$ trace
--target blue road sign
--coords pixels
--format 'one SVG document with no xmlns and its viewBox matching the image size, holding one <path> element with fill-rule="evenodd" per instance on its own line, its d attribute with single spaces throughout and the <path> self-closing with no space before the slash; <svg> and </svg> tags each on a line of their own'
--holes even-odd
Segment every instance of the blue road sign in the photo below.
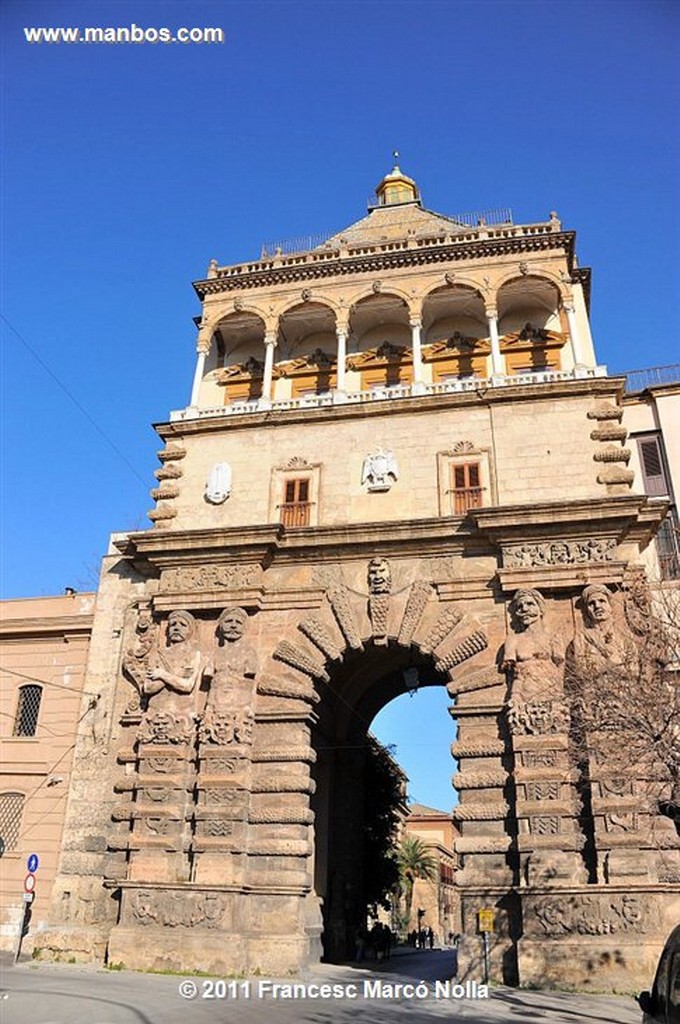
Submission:
<svg viewBox="0 0 680 1024">
<path fill-rule="evenodd" d="M 29 873 L 34 873 L 38 869 L 39 863 L 39 858 L 37 854 L 33 853 L 28 857 L 27 864 L 27 869 Z"/>
</svg>

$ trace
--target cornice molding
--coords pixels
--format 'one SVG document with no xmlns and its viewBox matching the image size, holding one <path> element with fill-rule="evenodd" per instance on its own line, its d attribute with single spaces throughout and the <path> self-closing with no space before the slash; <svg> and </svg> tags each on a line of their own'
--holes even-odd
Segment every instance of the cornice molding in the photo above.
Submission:
<svg viewBox="0 0 680 1024">
<path fill-rule="evenodd" d="M 90 637 L 94 618 L 94 614 L 92 612 L 82 615 L 61 616 L 58 620 L 45 617 L 34 617 L 28 616 L 0 621 L 0 640 L 32 638 L 52 639 L 56 637 L 73 638 Z"/>
<path fill-rule="evenodd" d="M 375 555 L 398 558 L 429 558 L 454 555 L 495 556 L 503 545 L 520 537 L 527 542 L 553 537 L 605 536 L 627 541 L 650 536 L 659 520 L 659 510 L 644 497 L 625 496 L 565 502 L 548 502 L 535 505 L 513 505 L 477 510 L 465 517 L 446 517 L 309 527 L 287 530 L 280 524 L 249 527 L 236 526 L 219 529 L 148 531 L 121 537 L 115 542 L 118 549 L 142 574 L 153 575 L 169 569 L 201 565 L 257 563 L 266 569 L 275 562 L 277 566 L 298 565 L 303 554 L 313 561 L 349 562 Z M 623 562 L 593 563 L 592 568 L 604 567 L 619 577 L 623 570 Z M 583 566 L 569 566 L 571 579 Z"/>
<path fill-rule="evenodd" d="M 622 395 L 625 381 L 625 377 L 594 377 L 554 381 L 547 383 L 478 388 L 470 391 L 443 393 L 382 399 L 378 402 L 351 403 L 314 407 L 268 410 L 259 410 L 234 416 L 227 415 L 174 421 L 154 424 L 154 428 L 164 441 L 230 430 L 247 429 L 266 425 L 268 429 L 295 423 L 315 423 L 395 415 L 399 413 L 414 415 L 457 407 L 478 406 L 482 403 L 529 402 L 551 401 L 557 398 L 591 396 L 595 399 L 606 397 L 615 401 Z"/>
<path fill-rule="evenodd" d="M 370 274 L 387 270 L 502 256 L 510 254 L 556 250 L 566 251 L 570 273 L 574 273 L 573 264 L 575 232 L 553 232 L 547 231 L 534 234 L 453 242 L 437 246 L 423 246 L 395 251 L 366 253 L 365 249 L 358 255 L 337 256 L 307 263 L 302 260 L 274 268 L 269 261 L 245 263 L 243 273 L 232 273 L 194 282 L 193 286 L 201 301 L 208 295 L 316 279 L 324 279 L 365 273 Z M 584 284 L 587 268 L 577 268 L 575 272 Z"/>
</svg>

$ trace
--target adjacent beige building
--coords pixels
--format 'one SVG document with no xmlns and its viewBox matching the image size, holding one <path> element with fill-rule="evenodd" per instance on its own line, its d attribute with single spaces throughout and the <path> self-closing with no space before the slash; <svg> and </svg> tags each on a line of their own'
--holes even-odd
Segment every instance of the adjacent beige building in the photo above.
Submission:
<svg viewBox="0 0 680 1024">
<path fill-rule="evenodd" d="M 0 728 L 0 836 L 4 849 L 0 863 L 0 949 L 14 949 L 23 907 L 23 886 L 29 855 L 37 853 L 36 894 L 32 909 L 32 931 L 38 934 L 46 922 L 61 851 L 78 718 L 82 709 L 85 671 L 94 614 L 95 594 L 71 594 L 66 596 L 5 601 L 0 603 Z"/>
<path fill-rule="evenodd" d="M 588 317 L 590 271 L 577 265 L 574 235 L 556 217 L 516 226 L 506 211 L 452 218 L 426 209 L 415 183 L 397 167 L 381 181 L 368 215 L 330 238 L 264 247 L 259 258 L 226 267 L 214 260 L 195 287 L 201 302 L 195 372 L 189 402 L 156 428 L 161 439 L 150 530 L 114 536 L 103 567 L 74 756 L 62 852 L 49 916 L 29 938 L 47 955 L 105 959 L 142 969 L 288 972 L 316 959 L 347 957 L 363 913 L 364 757 L 370 721 L 389 700 L 417 685 L 446 685 L 459 731 L 452 748 L 458 800 L 454 846 L 464 976 L 481 971 L 477 912 L 495 910 L 492 958 L 495 973 L 511 984 L 566 980 L 599 988 L 644 983 L 680 904 L 680 839 L 671 823 L 642 805 L 637 779 L 612 779 L 606 764 L 588 769 L 570 759 L 568 711 L 563 689 L 565 667 L 593 652 L 602 679 L 619 663 L 627 621 L 634 621 L 629 582 L 639 577 L 665 509 L 636 484 L 627 437 L 624 378 L 611 378 L 595 358 Z"/>
<path fill-rule="evenodd" d="M 434 875 L 431 879 L 417 878 L 414 884 L 411 919 L 408 930 L 416 928 L 432 929 L 434 940 L 437 944 L 450 944 L 452 937 L 461 931 L 461 917 L 454 876 L 459 863 L 454 848 L 456 834 L 451 814 L 417 803 L 409 805 L 409 812 L 404 821 L 404 833 L 418 837 L 422 840 L 434 862 Z"/>
<path fill-rule="evenodd" d="M 626 391 L 623 402 L 624 415 L 622 422 L 628 432 L 627 444 L 631 453 L 630 467 L 635 474 L 634 489 L 651 497 L 654 502 L 667 507 L 666 515 L 647 554 L 648 569 L 652 578 L 667 582 L 680 580 L 680 521 L 678 517 L 678 496 L 680 492 L 680 364 L 630 372 L 626 378 Z"/>
</svg>

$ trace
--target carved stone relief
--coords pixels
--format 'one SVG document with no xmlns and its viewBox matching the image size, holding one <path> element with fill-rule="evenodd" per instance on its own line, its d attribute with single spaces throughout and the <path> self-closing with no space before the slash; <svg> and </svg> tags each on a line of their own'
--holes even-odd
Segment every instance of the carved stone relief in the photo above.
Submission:
<svg viewBox="0 0 680 1024">
<path fill-rule="evenodd" d="M 172 569 L 162 572 L 160 587 L 162 592 L 196 591 L 222 589 L 238 589 L 257 585 L 261 575 L 261 567 L 256 564 L 238 564 L 236 565 L 219 565 Z"/>
<path fill-rule="evenodd" d="M 360 632 L 353 611 L 348 590 L 344 584 L 332 586 L 327 592 L 327 596 L 336 619 L 343 635 L 349 647 L 356 650 L 363 650 L 363 644 L 361 640 Z"/>
<path fill-rule="evenodd" d="M 563 701 L 556 701 L 509 702 L 507 717 L 512 734 L 545 735 L 559 733 L 564 733 L 568 730 L 569 718 L 568 709 Z"/>
<path fill-rule="evenodd" d="M 449 670 L 480 653 L 488 646 L 488 639 L 484 630 L 478 629 L 466 637 L 451 650 L 437 659 L 436 664 L 437 671 L 444 672 Z"/>
<path fill-rule="evenodd" d="M 324 622 L 319 618 L 315 616 L 310 616 L 299 623 L 298 628 L 324 655 L 328 660 L 341 660 L 342 656 L 342 651 L 340 647 L 333 638 L 330 631 Z"/>
<path fill-rule="evenodd" d="M 200 927 L 215 928 L 220 925 L 226 909 L 226 903 L 223 897 L 216 894 L 175 892 L 136 891 L 131 899 L 131 912 L 134 919 L 143 925 L 158 925 L 168 927 L 184 927 L 189 928 Z"/>
<path fill-rule="evenodd" d="M 363 462 L 361 484 L 368 484 L 368 492 L 379 492 L 388 491 L 398 479 L 399 473 L 397 462 L 393 452 L 378 447 L 374 452 L 366 456 Z"/>
<path fill-rule="evenodd" d="M 150 605 L 144 604 L 139 606 L 135 629 L 135 641 L 124 654 L 122 663 L 123 673 L 134 686 L 136 693 L 127 706 L 126 713 L 131 713 L 140 709 L 145 686 L 150 665 L 150 657 L 157 644 L 157 627 L 154 623 Z"/>
<path fill-rule="evenodd" d="M 545 600 L 538 590 L 530 589 L 521 589 L 516 592 L 510 605 L 513 629 L 505 638 L 502 666 L 508 676 L 512 704 L 524 705 L 530 702 L 555 699 L 562 693 L 562 668 L 564 661 L 564 649 L 562 641 L 548 630 L 544 622 Z"/>
<path fill-rule="evenodd" d="M 231 466 L 225 462 L 221 462 L 215 464 L 211 469 L 207 478 L 205 490 L 205 500 L 212 504 L 223 504 L 231 494 L 232 482 L 232 473 Z"/>
<path fill-rule="evenodd" d="M 201 742 L 219 745 L 240 744 L 248 745 L 252 743 L 255 718 L 254 713 L 251 708 L 235 711 L 219 711 L 208 708 L 199 725 L 198 735 Z"/>
<path fill-rule="evenodd" d="M 616 621 L 612 606 L 612 595 L 608 588 L 602 585 L 595 584 L 584 588 L 579 602 L 583 618 L 583 628 L 577 631 L 567 649 L 568 672 L 572 673 L 577 677 L 607 670 L 616 667 L 621 668 L 634 665 L 637 659 L 637 648 L 633 639 Z"/>
<path fill-rule="evenodd" d="M 643 897 L 635 895 L 593 895 L 551 896 L 538 900 L 533 907 L 535 917 L 544 935 L 603 935 L 627 933 L 643 933 L 649 930 L 649 916 Z"/>
<path fill-rule="evenodd" d="M 287 640 L 281 640 L 273 652 L 274 659 L 285 663 L 306 675 L 318 678 L 325 682 L 329 682 L 329 677 L 322 663 L 313 658 L 304 648 Z"/>
<path fill-rule="evenodd" d="M 258 661 L 255 649 L 245 637 L 249 621 L 248 613 L 242 607 L 224 609 L 219 618 L 216 631 L 219 644 L 205 668 L 205 673 L 211 680 L 206 707 L 206 714 L 220 712 L 233 706 L 234 700 L 238 703 L 244 696 L 248 696 L 250 685 L 249 681 L 255 678 L 258 667 Z"/>
<path fill-rule="evenodd" d="M 410 646 L 428 602 L 434 594 L 434 590 L 428 582 L 417 580 L 412 584 L 398 635 L 397 642 L 403 646 Z"/>
<path fill-rule="evenodd" d="M 374 558 L 368 563 L 367 578 L 369 592 L 368 611 L 371 624 L 374 643 L 383 645 L 387 643 L 387 627 L 390 604 L 390 596 L 392 585 L 391 569 L 387 560 L 383 558 Z"/>
<path fill-rule="evenodd" d="M 612 538 L 589 538 L 577 541 L 561 541 L 514 545 L 503 549 L 503 564 L 507 568 L 537 567 L 547 565 L 563 565 L 614 560 L 616 553 L 616 541 Z"/>
<path fill-rule="evenodd" d="M 143 717 L 138 734 L 140 741 L 146 743 L 186 743 L 193 732 L 193 715 L 190 698 L 203 673 L 203 658 L 197 643 L 195 619 L 188 611 L 176 610 L 168 615 L 166 645 L 162 646 L 154 639 L 144 659 L 145 671 L 142 683 L 142 695 L 149 704 L 149 709 Z M 136 670 L 141 679 L 139 664 Z"/>
<path fill-rule="evenodd" d="M 456 629 L 460 623 L 463 617 L 462 613 L 454 608 L 449 608 L 440 615 L 433 626 L 419 645 L 420 651 L 424 654 L 430 654 L 444 642 Z"/>
</svg>

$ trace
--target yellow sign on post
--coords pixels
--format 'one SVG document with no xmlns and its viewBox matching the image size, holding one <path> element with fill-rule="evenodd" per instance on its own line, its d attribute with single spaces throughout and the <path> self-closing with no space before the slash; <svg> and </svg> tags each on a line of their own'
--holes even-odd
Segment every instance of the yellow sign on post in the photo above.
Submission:
<svg viewBox="0 0 680 1024">
<path fill-rule="evenodd" d="M 492 909 L 487 908 L 478 910 L 478 927 L 480 932 L 485 933 L 493 932 L 494 926 L 495 911 Z"/>
</svg>

